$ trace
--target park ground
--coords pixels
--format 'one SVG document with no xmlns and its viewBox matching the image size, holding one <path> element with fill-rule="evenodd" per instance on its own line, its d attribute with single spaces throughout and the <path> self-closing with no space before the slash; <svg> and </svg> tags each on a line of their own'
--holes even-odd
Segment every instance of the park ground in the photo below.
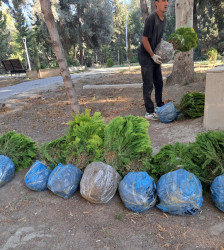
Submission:
<svg viewBox="0 0 224 250">
<path fill-rule="evenodd" d="M 129 212 L 123 205 L 118 194 L 107 204 L 98 205 L 92 204 L 81 197 L 78 190 L 70 199 L 65 200 L 48 191 L 37 193 L 26 188 L 24 184 L 24 177 L 27 170 L 25 169 L 16 173 L 13 180 L 1 188 L 0 203 L 0 249 L 90 249 L 213 249 L 224 250 L 224 220 L 223 213 L 214 206 L 209 194 L 204 195 L 204 202 L 201 209 L 195 216 L 189 217 L 175 216 L 163 213 L 155 207 L 141 214 Z M 63 85 L 40 93 L 36 92 L 26 96 L 7 100 L 6 106 L 0 108 L 0 134 L 13 130 L 24 134 L 40 144 L 61 137 L 68 128 L 68 121 L 72 120 L 72 112 Z M 73 80 L 82 110 L 89 109 L 93 112 L 100 111 L 106 122 L 119 115 L 123 116 L 130 115 L 144 116 L 145 112 L 142 95 L 142 87 L 136 88 L 83 89 L 83 85 L 133 84 L 142 82 L 140 68 L 136 66 L 129 69 L 121 69 L 115 72 L 83 77 L 79 79 Z M 194 140 L 197 133 L 203 132 L 203 117 L 195 119 L 188 119 L 182 118 L 170 124 L 164 124 L 158 121 L 150 121 L 149 134 L 153 151 L 156 154 L 163 145 L 176 142 L 188 143 Z M 183 93 L 195 91 L 205 92 L 205 71 L 212 67 L 211 65 L 195 64 L 195 82 L 184 86 L 178 85 L 168 86 L 164 85 L 163 97 L 167 100 L 171 100 L 177 105 Z M 20 77 L 0 78 L 0 88 L 18 83 L 27 79 Z M 172 65 L 163 65 L 163 75 L 167 76 L 172 70 Z"/>
</svg>

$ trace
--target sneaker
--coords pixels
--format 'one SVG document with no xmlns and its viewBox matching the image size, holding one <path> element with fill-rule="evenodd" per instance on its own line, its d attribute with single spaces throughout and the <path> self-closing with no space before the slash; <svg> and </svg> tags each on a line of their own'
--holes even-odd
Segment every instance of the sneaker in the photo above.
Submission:
<svg viewBox="0 0 224 250">
<path fill-rule="evenodd" d="M 156 113 L 146 113 L 145 116 L 146 119 L 149 120 L 158 120 L 158 115 L 157 117 Z"/>
</svg>

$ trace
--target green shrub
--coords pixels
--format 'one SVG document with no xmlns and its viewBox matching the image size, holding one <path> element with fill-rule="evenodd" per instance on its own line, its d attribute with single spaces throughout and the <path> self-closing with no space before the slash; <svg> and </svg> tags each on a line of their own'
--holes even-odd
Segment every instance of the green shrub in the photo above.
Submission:
<svg viewBox="0 0 224 250">
<path fill-rule="evenodd" d="M 110 57 L 107 61 L 107 67 L 113 67 L 114 63 L 113 59 L 111 58 Z"/>
<path fill-rule="evenodd" d="M 212 47 L 206 52 L 206 54 L 207 60 L 211 63 L 215 63 L 215 62 L 217 59 L 218 53 L 216 49 Z"/>
<path fill-rule="evenodd" d="M 190 93 L 184 94 L 183 95 L 180 101 L 179 108 L 178 106 L 179 111 L 183 113 L 185 117 L 193 118 L 200 117 L 204 115 L 204 111 L 205 95 L 204 93 L 194 92 Z"/>
<path fill-rule="evenodd" d="M 168 41 L 172 43 L 176 51 L 186 52 L 197 46 L 197 40 L 198 38 L 196 33 L 193 28 L 189 27 L 181 27 L 177 29 L 176 29 L 174 33 L 173 33 L 169 36 Z"/>
<path fill-rule="evenodd" d="M 75 116 L 73 120 L 69 122 L 70 126 L 69 130 L 66 136 L 66 139 L 68 143 L 68 148 L 66 154 L 67 154 L 66 159 L 66 163 L 70 163 L 75 165 L 81 169 L 85 168 L 88 164 L 94 161 L 103 161 L 103 149 L 104 129 L 106 125 L 102 116 L 100 112 L 95 112 L 91 118 L 90 114 L 90 110 L 86 110 L 85 114 L 79 114 Z"/>
<path fill-rule="evenodd" d="M 195 142 L 189 144 L 189 151 L 191 155 L 191 158 L 194 164 L 200 167 L 200 172 L 198 177 L 202 182 L 205 186 L 207 183 L 208 187 L 211 184 L 215 177 L 224 174 L 224 131 L 210 131 L 198 134 L 197 134 Z"/>
<path fill-rule="evenodd" d="M 123 176 L 129 172 L 134 171 L 147 170 L 150 164 L 151 155 L 152 151 L 151 144 L 148 132 L 149 123 L 143 118 L 129 115 L 130 116 L 122 117 L 119 116 L 111 120 L 105 129 L 104 144 L 104 161 L 113 167 L 118 171 L 121 176 Z"/>
<path fill-rule="evenodd" d="M 12 131 L 9 132 L 4 134 L 0 137 L 0 155 L 4 155 L 8 157 L 12 160 L 15 165 L 15 167 L 16 171 L 21 170 L 21 169 L 30 167 L 33 162 L 33 160 L 36 156 L 37 152 L 37 148 L 35 145 L 36 143 L 29 138 L 22 134 L 17 133 Z"/>
<path fill-rule="evenodd" d="M 130 59 L 130 63 L 137 63 L 138 61 L 138 57 L 136 56 L 132 56 L 131 61 Z"/>
<path fill-rule="evenodd" d="M 68 142 L 67 144 L 66 136 L 64 136 L 50 142 L 47 142 L 42 145 L 40 149 L 40 154 L 41 160 L 46 162 L 46 164 L 50 165 L 52 169 L 53 168 L 56 167 L 59 163 L 66 164 L 66 152 L 68 149 Z"/>
<path fill-rule="evenodd" d="M 149 174 L 155 178 L 157 180 L 164 174 L 168 173 L 169 172 L 174 171 L 180 168 L 182 168 L 186 170 L 191 172 L 198 173 L 198 167 L 191 160 L 191 159 L 188 147 L 184 144 L 178 143 L 179 142 L 176 143 L 163 146 L 158 153 L 153 156 L 153 160 L 152 163 L 153 167 Z"/>
</svg>

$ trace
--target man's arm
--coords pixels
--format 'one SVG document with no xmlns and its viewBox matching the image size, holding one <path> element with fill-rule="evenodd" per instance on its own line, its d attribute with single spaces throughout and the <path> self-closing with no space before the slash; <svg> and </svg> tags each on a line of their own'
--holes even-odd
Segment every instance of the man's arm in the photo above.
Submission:
<svg viewBox="0 0 224 250">
<path fill-rule="evenodd" d="M 151 57 L 154 55 L 153 50 L 152 52 L 151 46 L 148 40 L 148 37 L 144 36 L 142 36 L 142 43 L 145 49 L 149 54 Z"/>
<path fill-rule="evenodd" d="M 152 50 L 151 46 L 148 40 L 148 37 L 144 36 L 142 36 L 142 43 L 145 49 L 154 61 L 155 63 L 160 64 L 162 63 L 161 58 L 161 57 L 155 54 L 154 53 Z"/>
</svg>

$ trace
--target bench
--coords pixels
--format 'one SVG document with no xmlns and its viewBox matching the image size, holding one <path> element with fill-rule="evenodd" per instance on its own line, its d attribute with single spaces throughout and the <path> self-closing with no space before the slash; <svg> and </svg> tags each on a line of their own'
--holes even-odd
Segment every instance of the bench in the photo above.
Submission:
<svg viewBox="0 0 224 250">
<path fill-rule="evenodd" d="M 11 59 L 7 60 L 3 60 L 2 63 L 7 73 L 8 72 L 10 71 L 11 75 L 13 74 L 20 73 L 18 74 L 22 73 L 26 73 L 26 71 L 23 67 L 19 59 Z"/>
</svg>

